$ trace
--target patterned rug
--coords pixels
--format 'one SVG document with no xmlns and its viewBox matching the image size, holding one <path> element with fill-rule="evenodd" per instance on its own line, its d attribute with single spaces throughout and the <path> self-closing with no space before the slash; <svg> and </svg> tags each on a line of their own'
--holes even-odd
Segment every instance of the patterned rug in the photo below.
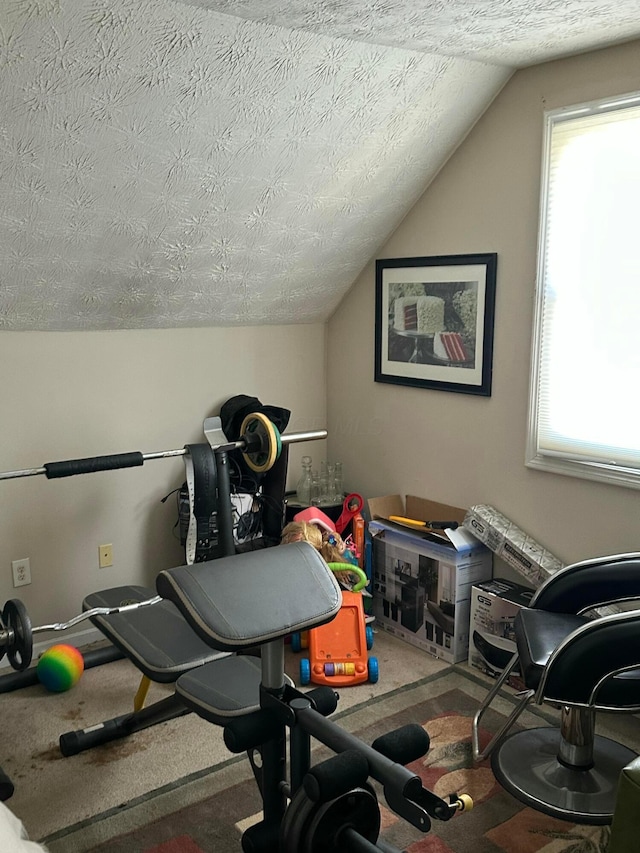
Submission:
<svg viewBox="0 0 640 853">
<path fill-rule="evenodd" d="M 387 842 L 411 853 L 606 853 L 610 827 L 579 826 L 538 813 L 516 801 L 497 784 L 488 762 L 474 767 L 471 758 L 471 720 L 486 689 L 485 684 L 455 667 L 333 717 L 368 744 L 380 735 L 408 723 L 421 722 L 431 737 L 431 748 L 426 756 L 410 765 L 410 769 L 422 777 L 424 785 L 443 797 L 452 791 L 469 793 L 474 801 L 474 809 L 445 822 L 434 821 L 430 832 L 424 835 L 389 811 L 381 796 L 382 836 Z M 241 831 L 260 818 L 260 797 L 245 756 L 235 756 L 209 772 L 154 793 L 45 839 L 52 853 L 196 853 L 232 853 L 240 850 Z M 485 741 L 509 708 L 511 699 L 504 699 L 499 711 L 486 714 Z M 521 718 L 523 726 L 545 725 L 551 718 L 527 711 Z M 314 750 L 314 762 L 332 754 L 321 745 Z"/>
</svg>

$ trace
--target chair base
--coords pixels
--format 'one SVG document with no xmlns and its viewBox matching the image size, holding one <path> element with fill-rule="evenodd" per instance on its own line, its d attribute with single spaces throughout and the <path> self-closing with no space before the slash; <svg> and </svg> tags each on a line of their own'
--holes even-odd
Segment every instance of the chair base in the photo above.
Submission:
<svg viewBox="0 0 640 853">
<path fill-rule="evenodd" d="M 593 766 L 589 770 L 567 767 L 557 760 L 560 744 L 560 731 L 552 726 L 522 731 L 508 736 L 497 748 L 491 757 L 492 769 L 499 783 L 513 796 L 533 809 L 558 818 L 581 824 L 602 825 L 611 823 L 615 806 L 618 782 L 621 770 L 636 757 L 636 753 L 613 740 L 599 736 L 595 737 L 593 749 Z"/>
</svg>

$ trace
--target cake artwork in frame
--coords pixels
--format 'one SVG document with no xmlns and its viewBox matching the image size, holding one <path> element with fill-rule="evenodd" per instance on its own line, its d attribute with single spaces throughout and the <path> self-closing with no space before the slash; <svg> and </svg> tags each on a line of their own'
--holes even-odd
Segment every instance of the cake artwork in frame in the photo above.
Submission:
<svg viewBox="0 0 640 853">
<path fill-rule="evenodd" d="M 376 261 L 375 381 L 486 396 L 491 394 L 497 253 L 446 256 L 382 259 Z"/>
</svg>

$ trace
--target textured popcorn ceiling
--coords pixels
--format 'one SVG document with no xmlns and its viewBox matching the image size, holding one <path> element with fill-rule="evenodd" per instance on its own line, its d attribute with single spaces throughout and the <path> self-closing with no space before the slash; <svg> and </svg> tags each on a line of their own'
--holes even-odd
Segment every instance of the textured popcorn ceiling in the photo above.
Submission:
<svg viewBox="0 0 640 853">
<path fill-rule="evenodd" d="M 346 2 L 235 0 L 0 0 L 0 329 L 106 329 L 315 322 L 327 319 L 364 265 L 407 212 L 516 67 L 640 36 L 638 0 L 613 3 L 591 0 L 471 0 L 350 0 Z"/>
</svg>

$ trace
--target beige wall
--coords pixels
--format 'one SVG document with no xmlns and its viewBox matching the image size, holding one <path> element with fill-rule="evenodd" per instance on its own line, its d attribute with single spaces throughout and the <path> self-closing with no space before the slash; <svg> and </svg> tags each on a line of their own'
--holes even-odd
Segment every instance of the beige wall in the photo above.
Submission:
<svg viewBox="0 0 640 853">
<path fill-rule="evenodd" d="M 512 78 L 409 215 L 377 254 L 379 258 L 498 252 L 498 265 L 492 398 L 373 383 L 375 264 L 369 264 L 329 324 L 328 351 L 329 423 L 332 451 L 344 459 L 350 485 L 370 496 L 394 492 L 418 494 L 463 507 L 479 503 L 492 504 L 566 562 L 616 552 L 639 549 L 640 491 L 535 471 L 525 467 L 530 352 L 536 266 L 543 110 L 637 90 L 639 42 L 521 70 Z"/>
<path fill-rule="evenodd" d="M 290 432 L 326 427 L 324 350 L 326 329 L 322 324 L 307 326 L 210 329 L 64 333 L 0 332 L 0 363 L 2 367 L 2 437 L 0 443 L 0 472 L 41 467 L 45 462 L 132 451 L 151 452 L 183 448 L 184 444 L 204 441 L 203 420 L 219 413 L 221 403 L 235 394 L 255 395 L 263 402 L 291 409 Z M 25 602 L 35 626 L 62 621 L 79 612 L 83 595 L 91 591 L 125 583 L 150 583 L 161 568 L 180 564 L 184 557 L 173 529 L 178 514 L 174 495 L 163 505 L 160 500 L 184 481 L 184 460 L 177 458 L 148 461 L 141 467 L 49 481 L 44 475 L 0 481 L 0 602 L 16 596 Z M 10 561 L 30 557 L 33 584 L 13 589 Z M 297 474 L 302 448 L 319 458 L 326 450 L 324 440 L 292 446 L 290 471 Z M 98 544 L 113 543 L 114 567 L 98 569 Z"/>
<path fill-rule="evenodd" d="M 202 421 L 231 396 L 242 392 L 293 410 L 289 431 L 329 427 L 329 440 L 293 447 L 289 483 L 294 486 L 302 453 L 343 460 L 346 488 L 370 496 L 392 492 L 413 493 L 464 506 L 490 502 L 566 561 L 638 547 L 637 528 L 640 492 L 534 471 L 524 467 L 531 327 L 534 288 L 543 109 L 637 89 L 637 42 L 626 46 L 532 68 L 516 74 L 397 231 L 378 253 L 378 258 L 495 251 L 499 255 L 493 393 L 489 399 L 373 383 L 374 264 L 369 264 L 328 325 L 214 329 L 63 333 L 0 333 L 0 362 L 3 368 L 0 472 L 40 466 L 47 461 L 137 450 L 144 452 L 172 449 L 203 440 Z M 150 461 L 140 468 L 51 481 L 42 476 L 0 481 L 0 602 L 17 595 L 26 603 L 35 624 L 64 620 L 77 613 L 83 594 L 101 587 L 130 582 L 150 583 L 158 569 L 179 563 L 183 557 L 172 528 L 178 516 L 174 499 L 159 501 L 185 479 L 182 459 Z M 29 556 L 34 583 L 15 591 L 11 582 L 11 560 Z M 114 567 L 98 569 L 97 546 L 113 542 Z"/>
</svg>

